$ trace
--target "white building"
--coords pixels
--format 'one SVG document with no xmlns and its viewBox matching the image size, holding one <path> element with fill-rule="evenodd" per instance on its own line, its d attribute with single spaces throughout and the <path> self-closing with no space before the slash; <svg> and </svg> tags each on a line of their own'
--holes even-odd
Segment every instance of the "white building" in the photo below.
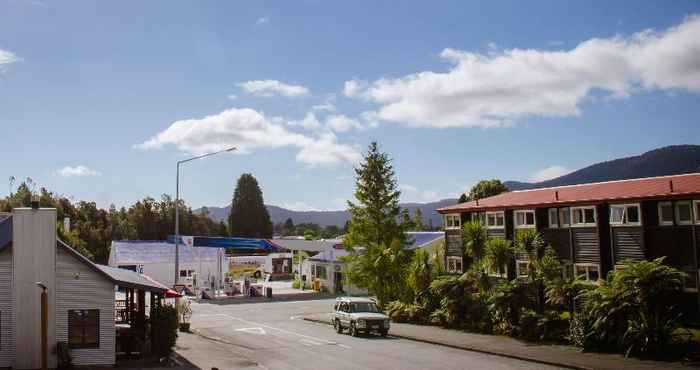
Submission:
<svg viewBox="0 0 700 370">
<path fill-rule="evenodd" d="M 172 287 L 174 283 L 175 244 L 164 241 L 112 241 L 108 265 L 110 266 L 133 270 L 149 276 L 165 286 Z M 228 262 L 223 248 L 200 247 L 193 247 L 181 244 L 179 248 L 179 283 L 195 289 L 195 282 L 202 287 L 210 287 L 212 282 L 220 286 L 223 278 L 228 270 Z"/>
<path fill-rule="evenodd" d="M 146 340 L 145 314 L 145 292 L 150 293 L 152 305 L 167 289 L 134 272 L 124 270 L 118 271 L 107 266 L 94 264 L 69 246 L 57 239 L 56 232 L 57 213 L 55 209 L 18 208 L 11 214 L 0 214 L 0 367 L 10 367 L 14 369 L 41 369 L 41 290 L 38 281 L 47 289 L 47 301 L 48 325 L 47 338 L 48 368 L 55 368 L 58 362 L 56 354 L 57 343 L 64 342 L 69 346 L 74 365 L 114 365 L 116 346 L 115 303 L 115 286 L 123 287 L 131 293 L 130 326 L 134 335 Z M 134 311 L 133 299 L 135 291 L 139 299 L 140 310 Z"/>
</svg>

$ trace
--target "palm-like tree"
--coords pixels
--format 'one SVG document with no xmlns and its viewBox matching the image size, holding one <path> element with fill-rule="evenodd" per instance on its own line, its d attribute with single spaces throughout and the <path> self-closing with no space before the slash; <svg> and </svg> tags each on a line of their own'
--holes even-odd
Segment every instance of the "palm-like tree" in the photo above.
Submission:
<svg viewBox="0 0 700 370">
<path fill-rule="evenodd" d="M 482 258 L 487 239 L 488 239 L 486 229 L 478 220 L 475 220 L 464 224 L 462 231 L 462 236 L 465 253 L 469 256 L 477 260 Z"/>
<path fill-rule="evenodd" d="M 498 272 L 499 276 L 503 277 L 505 273 L 505 267 L 510 261 L 513 255 L 513 248 L 511 242 L 505 239 L 499 238 L 490 238 L 486 243 L 485 254 L 487 263 L 491 270 Z"/>
</svg>

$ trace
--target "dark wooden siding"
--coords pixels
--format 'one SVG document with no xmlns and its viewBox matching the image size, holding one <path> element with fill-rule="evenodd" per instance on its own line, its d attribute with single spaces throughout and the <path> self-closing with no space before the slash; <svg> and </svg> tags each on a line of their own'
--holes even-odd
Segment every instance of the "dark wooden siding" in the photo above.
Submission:
<svg viewBox="0 0 700 370">
<path fill-rule="evenodd" d="M 487 233 L 488 237 L 494 237 L 501 238 L 505 238 L 505 229 L 503 228 L 499 228 L 501 229 L 487 229 Z"/>
<path fill-rule="evenodd" d="M 600 256 L 599 243 L 597 231 L 597 228 L 593 227 L 588 227 L 584 228 L 571 228 L 574 246 L 575 262 L 582 263 L 600 263 Z"/>
<path fill-rule="evenodd" d="M 643 227 L 612 227 L 612 245 L 614 253 L 614 264 L 618 264 L 627 259 L 638 260 L 645 260 Z"/>
<path fill-rule="evenodd" d="M 463 256 L 462 249 L 462 245 L 461 230 L 446 230 L 445 235 L 446 233 L 446 244 L 445 242 L 446 250 L 446 256 Z"/>
<path fill-rule="evenodd" d="M 570 236 L 568 228 L 557 229 L 551 228 L 547 228 L 542 230 L 542 235 L 546 242 L 553 247 L 557 254 L 560 260 L 571 260 Z"/>
<path fill-rule="evenodd" d="M 663 256 L 667 256 L 666 262 L 677 267 L 684 266 L 692 266 L 695 256 L 693 249 L 693 226 L 658 226 L 647 228 L 647 242 L 646 249 L 648 257 L 652 259 Z"/>
</svg>

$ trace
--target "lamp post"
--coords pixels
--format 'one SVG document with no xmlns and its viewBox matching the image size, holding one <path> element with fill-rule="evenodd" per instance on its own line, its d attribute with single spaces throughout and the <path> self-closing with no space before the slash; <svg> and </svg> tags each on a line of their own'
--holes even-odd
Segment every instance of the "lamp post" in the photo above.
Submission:
<svg viewBox="0 0 700 370">
<path fill-rule="evenodd" d="M 180 242 L 179 225 L 179 181 L 180 165 L 184 163 L 203 158 L 208 157 L 222 153 L 226 152 L 230 152 L 236 150 L 235 146 L 230 148 L 197 156 L 183 160 L 177 162 L 176 179 L 176 189 L 175 212 L 175 273 L 174 286 L 178 285 L 179 279 L 179 246 Z"/>
</svg>

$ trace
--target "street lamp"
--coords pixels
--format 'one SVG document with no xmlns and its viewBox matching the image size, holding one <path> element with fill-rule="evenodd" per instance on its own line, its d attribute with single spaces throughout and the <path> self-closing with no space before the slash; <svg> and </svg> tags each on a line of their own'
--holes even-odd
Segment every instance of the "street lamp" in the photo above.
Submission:
<svg viewBox="0 0 700 370">
<path fill-rule="evenodd" d="M 184 163 L 203 158 L 208 157 L 222 153 L 226 152 L 230 152 L 236 150 L 235 146 L 230 148 L 218 151 L 197 156 L 183 160 L 177 162 L 176 181 L 176 190 L 175 213 L 175 273 L 174 286 L 178 285 L 179 277 L 179 246 L 180 242 L 179 225 L 179 181 L 180 165 Z"/>
</svg>

